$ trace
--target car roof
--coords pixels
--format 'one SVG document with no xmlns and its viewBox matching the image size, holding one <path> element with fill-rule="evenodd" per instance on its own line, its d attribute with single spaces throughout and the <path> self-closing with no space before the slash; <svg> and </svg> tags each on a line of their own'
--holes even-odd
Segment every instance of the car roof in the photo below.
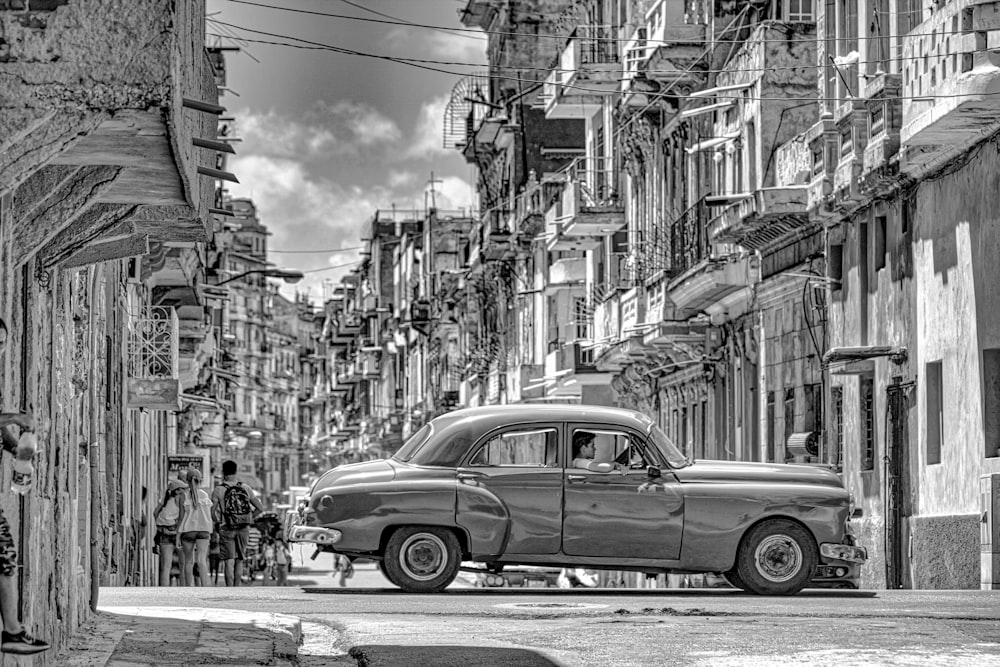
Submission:
<svg viewBox="0 0 1000 667">
<path fill-rule="evenodd" d="M 626 424 L 641 429 L 646 428 L 654 422 L 646 415 L 637 411 L 608 406 L 577 404 L 503 404 L 458 409 L 437 418 L 452 421 L 468 419 L 484 422 L 493 422 L 487 428 L 508 423 L 523 421 L 569 421 L 586 422 L 590 421 Z"/>
</svg>

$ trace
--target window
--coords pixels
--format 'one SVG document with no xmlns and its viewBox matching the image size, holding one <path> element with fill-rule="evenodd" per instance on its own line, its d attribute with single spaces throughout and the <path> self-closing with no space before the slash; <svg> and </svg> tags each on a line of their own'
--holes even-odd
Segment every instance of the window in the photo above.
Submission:
<svg viewBox="0 0 1000 667">
<path fill-rule="evenodd" d="M 876 216 L 874 230 L 875 235 L 874 242 L 874 267 L 876 272 L 885 268 L 886 262 L 886 245 L 887 223 L 887 215 Z"/>
<path fill-rule="evenodd" d="M 598 429 L 574 429 L 571 438 L 571 443 L 578 442 L 581 438 L 585 441 L 592 440 L 595 446 L 593 460 L 597 462 L 613 462 L 629 466 L 630 469 L 644 470 L 651 465 L 656 465 L 656 460 L 649 455 L 646 446 L 641 438 L 623 431 Z M 570 450 L 570 456 L 576 455 L 576 451 Z"/>
<path fill-rule="evenodd" d="M 835 386 L 831 388 L 831 399 L 832 423 L 833 431 L 831 441 L 831 450 L 829 456 L 828 462 L 833 465 L 839 468 L 841 464 L 841 460 L 843 448 L 843 419 L 844 415 L 843 406 L 843 388 L 840 386 Z"/>
<path fill-rule="evenodd" d="M 848 122 L 841 127 L 839 135 L 840 147 L 839 157 L 843 159 L 853 153 L 853 126 L 851 122 Z"/>
<path fill-rule="evenodd" d="M 874 471 L 875 451 L 875 439 L 876 435 L 874 414 L 874 383 L 872 377 L 861 377 L 860 382 L 861 420 L 862 430 L 861 434 L 860 471 Z"/>
<path fill-rule="evenodd" d="M 866 222 L 862 222 L 858 227 L 858 325 L 860 345 L 868 345 L 869 278 L 869 229 L 870 225 Z"/>
<path fill-rule="evenodd" d="M 788 23 L 803 22 L 813 22 L 813 0 L 787 0 L 787 14 L 786 19 Z"/>
<path fill-rule="evenodd" d="M 553 467 L 557 462 L 557 431 L 553 429 L 538 429 L 526 431 L 515 431 L 504 433 L 489 440 L 475 453 L 470 461 L 470 466 L 488 466 L 501 467 L 508 466 Z"/>
<path fill-rule="evenodd" d="M 985 457 L 993 457 L 1000 456 L 1000 349 L 983 349 L 983 374 L 984 390 L 983 405 L 984 413 Z"/>
<path fill-rule="evenodd" d="M 943 392 L 942 361 L 928 362 L 925 367 L 926 381 L 926 432 L 927 436 L 926 451 L 927 464 L 940 464 L 942 459 L 941 455 L 943 430 Z"/>
</svg>

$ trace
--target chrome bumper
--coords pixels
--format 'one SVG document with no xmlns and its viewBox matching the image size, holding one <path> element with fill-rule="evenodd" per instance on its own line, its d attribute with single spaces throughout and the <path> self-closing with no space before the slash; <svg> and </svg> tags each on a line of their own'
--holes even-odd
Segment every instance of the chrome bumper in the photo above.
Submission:
<svg viewBox="0 0 1000 667">
<path fill-rule="evenodd" d="M 290 512 L 286 515 L 285 536 L 288 542 L 314 543 L 319 545 L 336 544 L 342 537 L 342 532 L 338 530 L 313 526 L 302 525 L 300 516 L 298 512 Z"/>
<path fill-rule="evenodd" d="M 855 563 L 864 563 L 867 559 L 867 553 L 866 548 L 836 543 L 824 543 L 820 545 L 820 554 L 823 558 L 843 561 Z"/>
<path fill-rule="evenodd" d="M 334 544 L 338 543 L 342 536 L 342 532 L 338 530 L 319 527 L 297 525 L 291 527 L 288 533 L 287 538 L 289 542 L 302 542 L 320 544 L 318 545 Z"/>
</svg>

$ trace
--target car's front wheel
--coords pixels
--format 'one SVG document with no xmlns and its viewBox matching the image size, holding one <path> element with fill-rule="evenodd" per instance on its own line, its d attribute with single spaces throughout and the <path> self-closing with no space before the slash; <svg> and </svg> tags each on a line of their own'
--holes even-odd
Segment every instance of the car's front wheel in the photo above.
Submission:
<svg viewBox="0 0 1000 667">
<path fill-rule="evenodd" d="M 802 526 L 792 521 L 775 519 L 759 524 L 751 529 L 743 539 L 738 553 L 735 579 L 741 582 L 745 590 L 762 595 L 791 595 L 798 592 L 809 583 L 818 561 L 817 550 L 813 538 Z"/>
<path fill-rule="evenodd" d="M 388 540 L 383 561 L 387 578 L 405 591 L 415 593 L 433 593 L 441 591 L 453 582 L 459 571 L 461 554 L 459 542 L 454 533 L 444 528 L 410 526 L 397 529 Z"/>
</svg>

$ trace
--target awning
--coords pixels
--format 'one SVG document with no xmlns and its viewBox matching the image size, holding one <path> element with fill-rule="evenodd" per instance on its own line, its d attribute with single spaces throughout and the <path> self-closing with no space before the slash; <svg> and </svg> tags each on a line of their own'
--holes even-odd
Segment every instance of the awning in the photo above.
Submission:
<svg viewBox="0 0 1000 667">
<path fill-rule="evenodd" d="M 893 362 L 900 363 L 905 362 L 907 355 L 907 348 L 884 346 L 856 346 L 854 347 L 838 347 L 832 348 L 825 353 L 822 360 L 824 365 L 866 360 L 878 357 L 893 357 Z"/>
<path fill-rule="evenodd" d="M 739 137 L 739 132 L 717 137 L 713 137 L 699 142 L 690 147 L 686 147 L 685 149 L 689 154 L 699 151 L 708 150 L 724 144 L 733 141 Z"/>
</svg>

